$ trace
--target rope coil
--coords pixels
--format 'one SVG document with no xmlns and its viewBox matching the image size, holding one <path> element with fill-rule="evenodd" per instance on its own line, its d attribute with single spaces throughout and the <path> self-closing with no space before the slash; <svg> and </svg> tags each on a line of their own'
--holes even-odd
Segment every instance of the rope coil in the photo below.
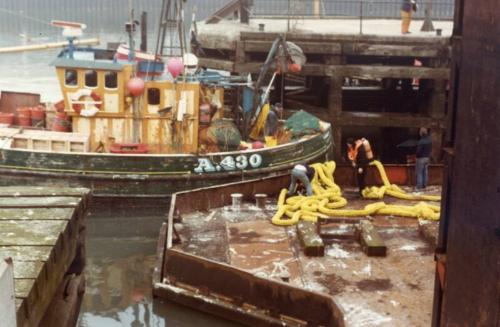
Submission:
<svg viewBox="0 0 500 327">
<path fill-rule="evenodd" d="M 311 182 L 314 195 L 310 196 L 295 196 L 287 198 L 288 189 L 282 189 L 278 198 L 278 210 L 272 218 L 272 223 L 281 226 L 288 226 L 297 224 L 301 220 L 316 222 L 318 218 L 327 219 L 331 217 L 352 217 L 372 215 L 390 215 L 432 220 L 439 220 L 440 212 L 440 206 L 424 202 L 420 202 L 412 206 L 406 205 L 389 205 L 383 202 L 370 203 L 362 209 L 341 209 L 348 204 L 347 200 L 343 197 L 340 187 L 334 182 L 335 162 L 331 161 L 323 163 L 318 163 L 311 165 L 316 171 Z M 382 199 L 386 194 L 403 200 L 420 201 L 441 201 L 441 196 L 408 194 L 396 185 L 390 183 L 383 166 L 379 161 L 374 161 L 370 164 L 375 166 L 379 172 L 384 185 L 380 187 L 367 187 L 362 192 L 364 198 L 371 199 Z"/>
</svg>

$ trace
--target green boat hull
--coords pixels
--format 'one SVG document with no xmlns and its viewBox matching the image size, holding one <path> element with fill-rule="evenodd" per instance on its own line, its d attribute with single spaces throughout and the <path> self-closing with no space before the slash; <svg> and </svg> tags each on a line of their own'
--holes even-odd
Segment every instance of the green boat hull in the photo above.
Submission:
<svg viewBox="0 0 500 327">
<path fill-rule="evenodd" d="M 266 176 L 286 171 L 298 163 L 326 159 L 331 152 L 332 138 L 331 128 L 310 138 L 270 148 L 255 150 L 216 153 L 204 155 L 146 155 L 83 153 L 60 153 L 11 149 L 0 149 L 0 172 L 2 176 L 0 185 L 17 185 L 83 187 L 90 188 L 95 196 L 113 196 L 136 197 L 167 196 L 178 191 Z"/>
</svg>

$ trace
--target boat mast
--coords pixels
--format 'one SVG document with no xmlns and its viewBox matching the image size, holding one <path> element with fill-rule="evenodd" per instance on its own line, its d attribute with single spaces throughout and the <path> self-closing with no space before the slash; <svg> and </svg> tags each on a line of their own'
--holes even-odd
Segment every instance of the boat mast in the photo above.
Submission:
<svg viewBox="0 0 500 327">
<path fill-rule="evenodd" d="M 184 31 L 184 9 L 183 4 L 184 0 L 163 0 L 161 10 L 156 43 L 155 54 L 160 57 L 164 57 L 183 56 L 186 51 L 186 37 Z M 166 47 L 166 42 L 170 43 L 170 45 Z"/>
<path fill-rule="evenodd" d="M 140 129 L 142 112 L 141 109 L 140 97 L 133 97 L 132 106 L 133 121 L 132 128 L 132 143 L 140 143 L 140 135 L 139 133 Z M 126 25 L 126 31 L 129 37 L 129 46 L 128 61 L 133 62 L 135 58 L 135 46 L 134 35 L 136 28 L 136 23 L 134 20 L 134 11 L 132 5 L 132 0 L 129 0 L 128 4 L 129 6 L 130 17 L 130 21 Z M 137 74 L 134 68 L 133 77 Z"/>
</svg>

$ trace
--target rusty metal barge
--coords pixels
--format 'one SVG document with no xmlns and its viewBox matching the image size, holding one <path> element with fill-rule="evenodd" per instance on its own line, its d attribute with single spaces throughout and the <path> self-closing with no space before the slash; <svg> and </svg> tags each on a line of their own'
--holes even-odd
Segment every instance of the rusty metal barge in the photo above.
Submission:
<svg viewBox="0 0 500 327">
<path fill-rule="evenodd" d="M 167 299 L 251 326 L 321 326 L 369 326 L 381 323 L 396 325 L 428 326 L 431 320 L 434 267 L 433 254 L 438 223 L 408 218 L 381 216 L 352 218 L 344 217 L 286 227 L 272 225 L 270 221 L 276 210 L 275 199 L 281 188 L 289 186 L 289 174 L 244 182 L 234 183 L 173 194 L 167 223 L 162 226 L 158 248 L 158 261 L 153 280 L 155 296 Z M 346 196 L 352 208 L 361 208 L 370 201 L 357 200 L 352 188 L 346 188 Z M 232 193 L 242 193 L 243 204 L 235 207 L 232 202 Z M 440 186 L 431 186 L 428 193 L 440 193 Z M 345 169 L 339 168 L 335 176 L 349 175 Z M 270 197 L 265 204 L 257 195 L 263 193 Z M 431 183 L 440 182 L 440 178 L 433 175 Z M 370 183 L 376 182 L 370 174 Z M 399 205 L 407 201 L 396 200 Z"/>
</svg>

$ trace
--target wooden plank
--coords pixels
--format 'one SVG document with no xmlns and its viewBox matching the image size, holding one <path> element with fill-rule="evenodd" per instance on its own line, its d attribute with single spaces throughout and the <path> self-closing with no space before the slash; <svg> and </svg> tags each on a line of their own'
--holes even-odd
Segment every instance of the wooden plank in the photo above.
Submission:
<svg viewBox="0 0 500 327">
<path fill-rule="evenodd" d="M 325 69 L 326 75 L 333 76 L 354 77 L 370 79 L 384 78 L 433 79 L 440 79 L 442 80 L 449 79 L 450 72 L 450 68 L 433 68 L 409 66 L 385 66 L 363 65 L 333 65 Z"/>
<path fill-rule="evenodd" d="M 385 66 L 363 65 L 332 65 L 312 63 L 306 63 L 300 73 L 303 76 L 333 76 L 337 78 L 344 77 L 353 77 L 370 79 L 387 78 L 438 79 L 444 80 L 449 78 L 449 68 L 437 68 L 406 66 Z M 203 58 L 200 61 L 200 65 L 210 67 L 216 69 L 222 69 L 239 73 L 258 73 L 262 65 L 262 62 L 248 62 L 236 65 L 236 67 L 232 61 Z"/>
<path fill-rule="evenodd" d="M 345 43 L 342 49 L 342 53 L 345 55 L 379 56 L 413 57 L 448 57 L 450 49 L 449 48 L 438 44 L 420 45 L 391 45 L 381 44 L 359 43 Z"/>
<path fill-rule="evenodd" d="M 33 288 L 33 286 L 35 283 L 35 279 L 17 279 L 19 280 L 15 280 L 15 288 L 16 298 L 26 298 L 30 295 L 29 294 Z"/>
<path fill-rule="evenodd" d="M 358 224 L 357 231 L 358 239 L 362 247 L 364 252 L 369 256 L 386 256 L 387 249 L 383 240 L 371 222 L 367 220 L 363 220 Z"/>
<path fill-rule="evenodd" d="M 368 42 L 378 44 L 393 44 L 412 45 L 423 44 L 447 46 L 450 46 L 450 38 L 436 37 L 432 36 L 428 37 L 423 37 L 417 36 L 409 38 L 405 36 L 372 35 L 354 34 L 344 34 L 308 33 L 288 32 L 287 35 L 287 41 L 296 42 L 300 41 L 317 42 L 317 41 L 322 42 L 326 41 L 333 42 Z M 249 40 L 272 41 L 278 37 L 279 33 L 267 32 L 252 32 L 242 31 L 240 34 L 240 40 Z"/>
<path fill-rule="evenodd" d="M 89 189 L 83 188 L 46 187 L 33 187 L 11 186 L 7 186 L 3 187 L 0 187 L 0 197 L 48 197 L 52 196 L 65 197 L 78 197 L 86 195 L 90 193 Z"/>
<path fill-rule="evenodd" d="M 38 245 L 55 245 L 59 237 L 60 233 L 64 231 L 68 223 L 67 221 L 61 220 L 53 220 L 51 221 L 0 221 L 0 246 Z"/>
<path fill-rule="evenodd" d="M 67 220 L 71 219 L 73 214 L 76 210 L 73 208 L 0 208 L 0 221 L 5 220 L 10 220 L 8 221 L 17 220 Z"/>
<path fill-rule="evenodd" d="M 339 119 L 334 121 L 334 124 L 342 126 L 366 126 L 389 127 L 407 127 L 405 128 L 423 127 L 442 128 L 443 121 L 438 119 L 434 119 L 430 117 L 409 114 L 391 113 L 377 113 L 355 112 L 342 112 L 342 113 Z"/>
<path fill-rule="evenodd" d="M 19 261 L 16 257 L 16 261 L 14 267 L 14 275 L 16 279 L 36 279 L 40 274 L 45 264 L 45 261 Z"/>
<path fill-rule="evenodd" d="M 52 250 L 52 246 L 21 246 L 16 245 L 12 246 L 0 246 L 0 258 L 4 258 L 8 257 L 15 258 L 15 261 L 46 261 L 49 257 Z"/>
<path fill-rule="evenodd" d="M 13 197 L 15 198 L 4 197 L 0 198 L 0 208 L 30 208 L 43 207 L 47 208 L 68 207 L 77 207 L 81 202 L 81 198 L 75 197 L 57 197 L 41 198 L 43 197 Z"/>
<path fill-rule="evenodd" d="M 218 35 L 198 34 L 198 40 L 201 44 L 203 49 L 221 50 L 225 50 L 236 51 L 236 43 L 237 41 L 230 37 L 223 35 Z"/>
<path fill-rule="evenodd" d="M 330 43 L 312 42 L 298 41 L 300 42 L 295 42 L 302 50 L 306 54 L 319 54 L 338 55 L 342 53 L 342 47 L 340 43 Z M 243 42 L 244 51 L 251 52 L 263 52 L 268 53 L 271 48 L 272 42 L 268 41 L 249 40 Z"/>
<path fill-rule="evenodd" d="M 302 71 L 297 75 L 308 76 L 321 76 L 328 75 L 328 69 L 330 65 L 319 64 L 313 63 L 307 63 L 302 67 Z M 247 63 L 240 64 L 234 67 L 236 73 L 260 73 L 260 68 L 263 64 L 260 62 L 245 62 Z"/>
<path fill-rule="evenodd" d="M 324 256 L 324 244 L 321 238 L 317 232 L 317 228 L 315 223 L 304 221 L 302 221 L 297 224 L 297 231 L 298 237 L 304 249 L 305 255 L 310 256 Z"/>
<path fill-rule="evenodd" d="M 233 61 L 226 60 L 222 60 L 210 58 L 199 58 L 199 66 L 206 67 L 210 67 L 208 68 L 215 69 L 229 71 L 231 72 L 236 71 L 235 66 Z"/>
</svg>

